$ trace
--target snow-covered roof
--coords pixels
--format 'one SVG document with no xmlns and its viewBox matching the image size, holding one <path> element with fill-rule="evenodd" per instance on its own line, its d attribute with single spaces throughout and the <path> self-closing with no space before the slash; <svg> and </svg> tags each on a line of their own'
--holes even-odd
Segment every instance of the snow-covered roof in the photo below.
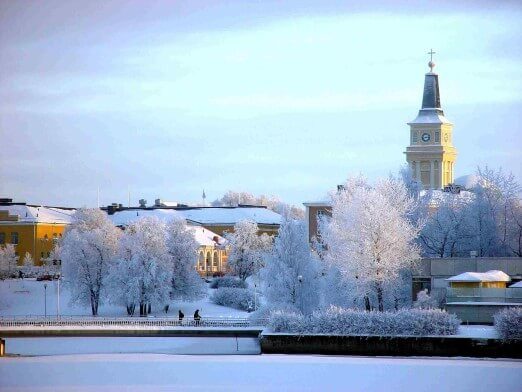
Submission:
<svg viewBox="0 0 522 392">
<path fill-rule="evenodd" d="M 68 224 L 72 222 L 72 216 L 76 211 L 73 209 L 67 209 L 55 207 L 36 206 L 20 204 L 9 204 L 7 205 L 0 205 L 0 211 L 7 211 L 10 216 L 17 216 L 17 220 L 13 221 L 9 220 L 8 222 L 35 223 L 51 223 Z"/>
<path fill-rule="evenodd" d="M 124 226 L 140 218 L 145 217 L 153 216 L 163 221 L 168 222 L 175 219 L 183 219 L 204 225 L 207 224 L 216 224 L 233 225 L 238 222 L 244 220 L 248 220 L 253 221 L 258 224 L 281 224 L 281 215 L 265 208 L 255 207 L 217 207 L 215 208 L 165 209 L 167 208 L 149 209 L 132 209 L 117 211 L 107 217 L 117 226 Z"/>
<path fill-rule="evenodd" d="M 225 239 L 212 231 L 200 226 L 194 226 L 192 225 L 188 227 L 193 233 L 195 238 L 199 245 L 204 246 L 224 245 L 226 241 Z M 214 241 L 217 240 L 217 244 L 216 241 Z"/>
<path fill-rule="evenodd" d="M 433 109 L 421 109 L 415 119 L 408 123 L 408 125 L 415 124 L 452 124 L 440 111 Z"/>
<path fill-rule="evenodd" d="M 186 219 L 178 210 L 170 209 L 130 209 L 128 210 L 116 211 L 114 214 L 108 215 L 109 220 L 111 220 L 115 226 L 125 226 L 130 224 L 134 222 L 139 219 L 146 217 L 155 217 L 167 223 L 174 220 Z"/>
<path fill-rule="evenodd" d="M 491 270 L 483 273 L 477 272 L 466 272 L 446 279 L 447 281 L 456 282 L 508 282 L 512 279 L 507 274 L 499 270 Z"/>
<path fill-rule="evenodd" d="M 518 282 L 513 284 L 508 287 L 510 288 L 522 288 L 522 281 L 520 281 Z"/>
<path fill-rule="evenodd" d="M 281 215 L 266 208 L 256 207 L 233 207 L 229 208 L 225 207 L 218 207 L 214 208 L 198 208 L 178 210 L 176 211 L 184 216 L 185 219 L 194 221 L 204 225 L 207 224 L 217 224 L 232 225 L 240 221 L 247 220 L 260 224 L 279 225 L 281 222 Z"/>
<path fill-rule="evenodd" d="M 454 183 L 463 187 L 466 189 L 471 189 L 479 183 L 480 177 L 474 174 L 469 175 L 460 176 L 454 180 Z"/>
</svg>

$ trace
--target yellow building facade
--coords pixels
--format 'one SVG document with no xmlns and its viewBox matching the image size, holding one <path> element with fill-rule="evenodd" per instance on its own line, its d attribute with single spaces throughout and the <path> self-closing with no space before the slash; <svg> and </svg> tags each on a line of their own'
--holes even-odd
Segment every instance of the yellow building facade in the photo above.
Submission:
<svg viewBox="0 0 522 392">
<path fill-rule="evenodd" d="M 431 69 L 425 76 L 422 106 L 416 118 L 408 124 L 410 128 L 410 143 L 405 152 L 407 162 L 414 178 L 425 189 L 441 189 L 454 182 L 454 165 L 457 154 L 456 148 L 452 145 L 453 124 L 444 117 L 444 113 L 441 107 L 438 75 L 433 72 L 434 63 L 430 61 L 429 65 Z"/>
<path fill-rule="evenodd" d="M 56 244 L 63 234 L 66 227 L 71 221 L 70 217 L 75 210 L 72 209 L 59 208 L 30 205 L 23 203 L 13 203 L 4 199 L 0 203 L 0 246 L 4 246 L 8 243 L 14 245 L 16 254 L 19 258 L 17 263 L 21 265 L 27 252 L 31 255 L 35 265 L 39 266 L 52 256 L 52 252 Z"/>
</svg>

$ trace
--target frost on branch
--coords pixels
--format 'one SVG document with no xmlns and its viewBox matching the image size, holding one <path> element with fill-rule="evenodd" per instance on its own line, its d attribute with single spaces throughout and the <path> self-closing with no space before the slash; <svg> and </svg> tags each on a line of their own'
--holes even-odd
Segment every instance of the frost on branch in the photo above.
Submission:
<svg viewBox="0 0 522 392">
<path fill-rule="evenodd" d="M 241 221 L 235 224 L 233 233 L 226 233 L 225 237 L 228 243 L 230 250 L 227 263 L 232 274 L 237 276 L 243 281 L 250 276 L 258 272 L 263 265 L 263 258 L 266 252 L 271 247 L 271 238 L 266 234 L 258 235 L 258 227 L 255 222 L 247 221 Z"/>
<path fill-rule="evenodd" d="M 193 301 L 202 298 L 206 295 L 206 286 L 194 268 L 197 262 L 197 254 L 198 244 L 195 239 L 193 233 L 188 227 L 185 220 L 174 220 L 167 225 L 167 247 L 170 260 L 172 276 L 170 299 L 175 300 Z"/>
<path fill-rule="evenodd" d="M 224 287 L 216 289 L 211 298 L 212 302 L 216 304 L 233 308 L 241 310 L 250 310 L 254 309 L 255 301 L 254 292 L 248 289 L 240 288 Z"/>
<path fill-rule="evenodd" d="M 151 304 L 163 306 L 168 303 L 172 284 L 172 267 L 166 244 L 167 232 L 166 225 L 154 216 L 140 219 L 127 226 L 120 241 L 117 260 L 111 272 L 111 288 L 112 302 L 121 304 L 125 306 L 129 315 L 133 315 L 136 305 L 140 306 L 140 315 L 146 315 Z"/>
<path fill-rule="evenodd" d="M 438 307 L 438 305 L 437 300 L 431 297 L 428 293 L 427 289 L 425 289 L 420 291 L 417 295 L 417 299 L 414 303 L 414 307 L 420 309 L 434 309 Z"/>
<path fill-rule="evenodd" d="M 291 219 L 284 218 L 278 232 L 271 251 L 268 255 L 262 273 L 265 289 L 265 295 L 267 302 L 273 305 L 290 306 L 305 314 L 311 313 L 319 304 L 320 294 L 320 268 L 318 260 L 311 253 L 307 239 L 305 222 Z"/>
<path fill-rule="evenodd" d="M 326 246 L 322 256 L 329 268 L 338 269 L 338 276 L 345 282 L 337 287 L 349 287 L 350 291 L 344 294 L 350 297 L 347 301 L 358 307 L 363 300 L 366 310 L 375 309 L 382 311 L 390 305 L 397 309 L 400 297 L 396 290 L 403 286 L 402 275 L 407 275 L 420 255 L 414 242 L 418 233 L 418 228 L 412 224 L 411 213 L 413 209 L 414 201 L 409 195 L 402 182 L 392 178 L 378 181 L 374 186 L 369 185 L 364 178 L 348 179 L 343 189 L 332 194 L 332 218 L 321 224 L 322 243 Z M 387 299 L 387 293 L 391 298 Z"/>
<path fill-rule="evenodd" d="M 508 308 L 501 311 L 494 315 L 494 325 L 497 332 L 500 338 L 508 340 L 511 339 L 522 339 L 522 307 L 514 307 L 512 308 Z"/>
<path fill-rule="evenodd" d="M 109 270 L 117 251 L 120 231 L 109 221 L 106 214 L 98 209 L 79 209 L 73 216 L 74 220 L 66 230 L 61 242 L 60 255 L 62 262 L 62 272 L 65 283 L 69 285 L 71 293 L 71 301 L 84 305 L 90 305 L 93 316 L 97 314 L 99 304 L 106 293 L 105 289 Z"/>
<path fill-rule="evenodd" d="M 325 311 L 315 312 L 309 317 L 290 312 L 276 312 L 271 315 L 268 327 L 275 332 L 284 332 L 302 334 L 308 333 L 312 334 L 317 333 L 335 335 L 394 335 L 415 336 L 438 335 L 453 335 L 457 333 L 460 322 L 455 316 L 439 309 L 404 309 L 394 312 L 365 311 L 350 309 L 345 309 L 332 306 Z"/>
<path fill-rule="evenodd" d="M 247 286 L 246 282 L 240 279 L 233 276 L 225 276 L 221 277 L 217 277 L 212 280 L 209 286 L 210 288 L 215 289 L 225 287 L 247 288 Z"/>
</svg>

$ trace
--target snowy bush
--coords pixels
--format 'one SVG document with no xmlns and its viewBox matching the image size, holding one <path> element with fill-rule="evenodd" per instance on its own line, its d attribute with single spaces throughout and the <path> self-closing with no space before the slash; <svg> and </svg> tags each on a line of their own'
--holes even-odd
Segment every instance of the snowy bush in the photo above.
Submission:
<svg viewBox="0 0 522 392">
<path fill-rule="evenodd" d="M 364 311 L 352 309 L 345 309 L 333 306 L 324 311 L 316 312 L 309 318 L 291 312 L 275 312 L 270 315 L 269 326 L 274 332 L 307 333 L 314 333 L 340 335 L 401 335 L 412 336 L 435 335 L 449 335 L 456 334 L 460 321 L 453 315 L 438 309 L 404 309 L 394 312 L 388 312 Z"/>
<path fill-rule="evenodd" d="M 232 276 L 224 276 L 222 277 L 217 277 L 212 280 L 210 284 L 210 288 L 215 289 L 223 287 L 244 288 L 243 289 L 247 288 L 247 286 L 246 282 L 236 277 Z"/>
<path fill-rule="evenodd" d="M 254 308 L 254 292 L 244 288 L 222 287 L 217 289 L 214 293 L 211 298 L 212 302 L 216 304 L 233 308 L 243 310 L 249 310 Z"/>
<path fill-rule="evenodd" d="M 278 312 L 289 313 L 294 312 L 298 313 L 298 310 L 290 305 L 278 303 L 279 304 L 266 304 L 262 306 L 257 310 L 249 315 L 248 319 L 252 325 L 267 325 L 268 321 L 273 313 Z"/>
<path fill-rule="evenodd" d="M 438 307 L 438 301 L 434 298 L 431 297 L 428 293 L 427 289 L 424 289 L 417 294 L 417 299 L 414 303 L 414 307 L 420 309 L 434 309 Z"/>
<path fill-rule="evenodd" d="M 516 307 L 508 308 L 501 311 L 494 315 L 494 325 L 497 332 L 500 338 L 505 339 L 522 339 L 522 307 Z"/>
</svg>

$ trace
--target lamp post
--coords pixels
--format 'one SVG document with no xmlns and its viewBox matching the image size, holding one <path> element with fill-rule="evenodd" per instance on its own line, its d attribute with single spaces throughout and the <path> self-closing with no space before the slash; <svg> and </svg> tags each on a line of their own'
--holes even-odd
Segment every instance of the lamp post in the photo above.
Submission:
<svg viewBox="0 0 522 392">
<path fill-rule="evenodd" d="M 47 315 L 47 311 L 46 296 L 47 287 L 47 283 L 44 283 L 44 314 L 45 318 Z"/>
<path fill-rule="evenodd" d="M 61 316 L 60 315 L 60 286 L 61 274 L 58 275 L 57 286 L 57 317 Z"/>
</svg>

